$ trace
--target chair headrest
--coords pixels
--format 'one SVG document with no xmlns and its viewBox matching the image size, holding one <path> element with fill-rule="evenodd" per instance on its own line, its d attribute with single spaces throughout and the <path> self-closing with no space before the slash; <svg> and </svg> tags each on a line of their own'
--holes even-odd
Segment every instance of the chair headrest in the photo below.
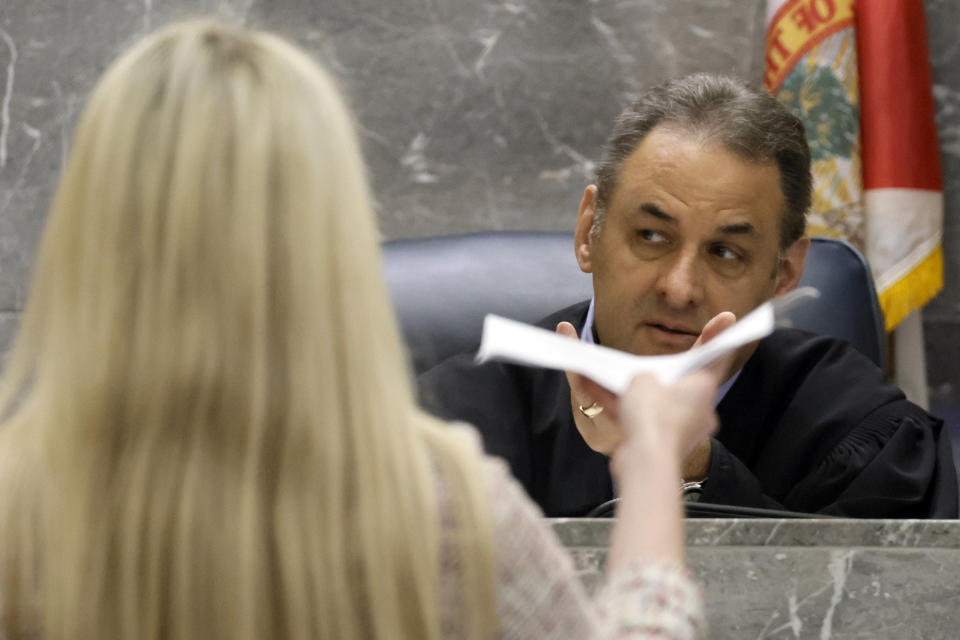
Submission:
<svg viewBox="0 0 960 640">
<path fill-rule="evenodd" d="M 383 246 L 385 276 L 398 318 L 418 373 L 453 355 L 478 344 L 484 316 L 489 312 L 532 324 L 555 311 L 592 296 L 592 277 L 581 272 L 575 260 L 573 234 L 553 232 L 487 232 L 481 233 L 386 242 Z M 862 256 L 852 245 L 839 240 L 814 238 L 801 283 L 819 288 L 822 298 L 794 310 L 790 317 L 795 327 L 846 340 L 882 367 L 883 361 L 883 325 L 870 272 Z"/>
</svg>

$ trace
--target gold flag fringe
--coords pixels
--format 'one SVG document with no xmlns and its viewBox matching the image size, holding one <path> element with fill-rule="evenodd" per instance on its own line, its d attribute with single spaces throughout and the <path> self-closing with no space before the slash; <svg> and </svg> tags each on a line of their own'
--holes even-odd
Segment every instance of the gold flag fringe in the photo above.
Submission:
<svg viewBox="0 0 960 640">
<path fill-rule="evenodd" d="M 880 305 L 884 314 L 886 331 L 890 332 L 913 311 L 921 307 L 936 295 L 943 288 L 943 260 L 942 245 L 937 245 L 936 249 L 915 266 L 909 273 L 878 294 Z"/>
</svg>

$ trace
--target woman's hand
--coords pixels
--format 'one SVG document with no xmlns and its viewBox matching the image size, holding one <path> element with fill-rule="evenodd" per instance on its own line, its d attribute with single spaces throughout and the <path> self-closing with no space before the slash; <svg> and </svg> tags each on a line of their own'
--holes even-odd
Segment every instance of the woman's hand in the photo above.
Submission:
<svg viewBox="0 0 960 640">
<path fill-rule="evenodd" d="M 682 461 L 701 446 L 717 428 L 718 420 L 713 406 L 720 374 L 718 367 L 696 371 L 667 386 L 649 374 L 637 375 L 620 398 L 586 379 L 580 380 L 593 397 L 600 398 L 622 429 L 625 438 L 612 457 L 611 470 L 616 478 L 621 499 L 617 512 L 618 521 L 612 534 L 609 560 L 611 570 L 632 559 L 682 562 L 684 554 L 683 513 L 679 488 L 683 470 Z"/>
</svg>

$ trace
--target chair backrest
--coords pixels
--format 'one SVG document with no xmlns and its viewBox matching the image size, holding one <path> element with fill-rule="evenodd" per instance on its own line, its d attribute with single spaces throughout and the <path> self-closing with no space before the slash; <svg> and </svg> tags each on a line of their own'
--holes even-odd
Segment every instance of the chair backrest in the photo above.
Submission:
<svg viewBox="0 0 960 640">
<path fill-rule="evenodd" d="M 568 305 L 592 297 L 592 277 L 581 272 L 575 260 L 573 235 L 559 232 L 486 232 L 473 234 L 387 241 L 383 246 L 385 278 L 417 373 L 422 372 L 435 364 L 478 343 L 485 314 L 492 313 L 531 323 Z M 796 327 L 846 340 L 878 364 L 883 366 L 883 325 L 873 283 L 866 262 L 854 247 L 840 240 L 814 238 L 801 284 L 821 289 L 821 298 L 796 309 L 790 317 Z"/>
</svg>

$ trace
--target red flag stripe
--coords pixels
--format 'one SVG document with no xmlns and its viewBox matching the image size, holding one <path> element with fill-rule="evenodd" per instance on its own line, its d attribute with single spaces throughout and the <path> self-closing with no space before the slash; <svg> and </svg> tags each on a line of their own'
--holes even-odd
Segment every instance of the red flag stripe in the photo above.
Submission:
<svg viewBox="0 0 960 640">
<path fill-rule="evenodd" d="M 942 191 L 942 180 L 935 121 L 923 2 L 916 0 L 859 0 L 856 11 L 861 107 L 862 156 L 864 188 L 910 188 Z"/>
</svg>

